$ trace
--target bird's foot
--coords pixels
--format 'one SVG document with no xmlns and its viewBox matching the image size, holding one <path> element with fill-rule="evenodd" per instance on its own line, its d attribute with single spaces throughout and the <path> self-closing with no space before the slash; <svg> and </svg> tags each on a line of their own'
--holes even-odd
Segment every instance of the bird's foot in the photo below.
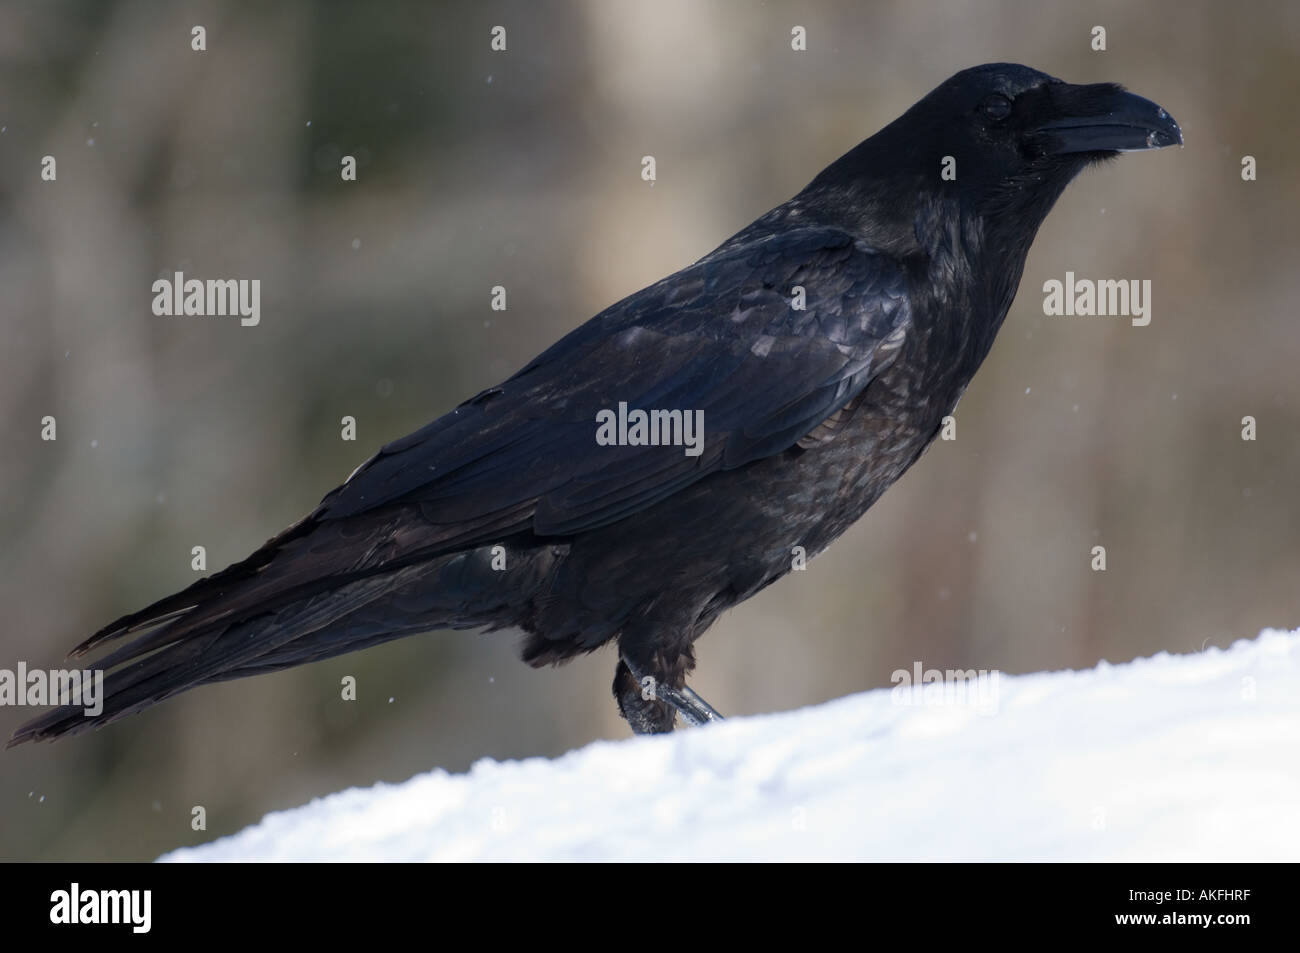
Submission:
<svg viewBox="0 0 1300 953">
<path fill-rule="evenodd" d="M 640 669 L 624 658 L 622 662 L 641 689 L 642 698 L 648 702 L 661 701 L 667 704 L 688 724 L 695 727 L 709 722 L 725 720 L 723 716 L 695 691 L 684 685 L 680 688 L 675 688 L 659 681 L 652 676 L 643 673 Z"/>
</svg>

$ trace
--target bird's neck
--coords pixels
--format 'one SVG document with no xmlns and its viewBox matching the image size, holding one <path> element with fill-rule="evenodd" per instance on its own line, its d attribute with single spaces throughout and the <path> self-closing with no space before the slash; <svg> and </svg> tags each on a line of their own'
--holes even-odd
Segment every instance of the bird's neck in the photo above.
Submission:
<svg viewBox="0 0 1300 953">
<path fill-rule="evenodd" d="M 972 376 L 989 352 L 1016 296 L 1031 244 L 1050 204 L 1020 216 L 989 215 L 987 210 L 971 207 L 941 195 L 919 201 L 914 213 L 912 230 L 917 244 L 917 255 L 912 260 L 913 284 L 927 300 L 918 310 L 925 312 L 918 319 L 933 322 L 931 330 L 948 339 L 953 353 L 961 355 L 962 376 Z"/>
</svg>

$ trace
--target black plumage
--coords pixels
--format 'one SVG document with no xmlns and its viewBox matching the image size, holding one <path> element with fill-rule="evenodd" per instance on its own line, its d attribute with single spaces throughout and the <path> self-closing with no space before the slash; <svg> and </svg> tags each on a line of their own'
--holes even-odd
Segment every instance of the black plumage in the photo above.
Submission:
<svg viewBox="0 0 1300 953">
<path fill-rule="evenodd" d="M 721 613 L 789 572 L 795 547 L 816 555 L 843 532 L 923 453 L 986 355 L 1015 295 L 1030 242 L 1059 194 L 1085 164 L 1125 151 L 1182 142 L 1177 125 L 1160 108 L 1113 85 L 1072 86 L 1020 65 L 994 64 L 959 72 L 884 129 L 829 166 L 804 189 L 697 262 L 604 310 L 508 379 L 376 454 L 306 517 L 243 561 L 104 628 L 73 650 L 76 657 L 128 634 L 140 633 L 96 663 L 110 670 L 104 711 L 92 719 L 77 708 L 58 709 L 21 727 L 10 742 L 51 738 L 115 720 L 194 686 L 315 661 L 410 634 L 444 628 L 522 629 L 525 661 L 540 667 L 617 641 L 615 696 L 636 731 L 670 731 L 678 712 L 698 720 L 710 711 L 684 685 L 694 664 L 693 643 Z M 631 408 L 703 411 L 703 443 L 697 456 L 678 446 L 598 446 L 596 414 L 622 403 Z M 505 570 L 493 565 L 494 546 L 505 550 Z"/>
</svg>

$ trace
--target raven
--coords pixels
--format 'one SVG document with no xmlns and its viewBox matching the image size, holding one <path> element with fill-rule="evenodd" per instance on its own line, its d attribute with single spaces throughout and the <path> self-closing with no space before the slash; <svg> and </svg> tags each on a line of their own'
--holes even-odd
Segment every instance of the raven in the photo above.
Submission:
<svg viewBox="0 0 1300 953">
<path fill-rule="evenodd" d="M 616 641 L 615 700 L 636 733 L 672 731 L 678 715 L 693 725 L 721 717 L 684 683 L 695 662 L 693 644 L 722 612 L 790 572 L 794 550 L 817 555 L 858 519 L 931 443 L 989 350 L 1014 298 L 1030 244 L 1064 187 L 1086 166 L 1119 153 L 1182 143 L 1181 129 L 1162 108 L 1113 84 L 1072 85 L 1018 64 L 989 64 L 961 71 L 818 174 L 807 187 L 689 266 L 618 302 L 574 330 L 513 376 L 373 455 L 305 517 L 243 560 L 98 631 L 70 653 L 77 657 L 128 634 L 141 633 L 97 662 L 108 674 L 101 714 L 65 705 L 21 726 L 8 743 L 54 738 L 119 719 L 197 685 L 279 670 L 433 629 L 521 629 L 523 660 L 534 666 L 558 663 Z M 693 445 L 682 446 L 683 423 L 699 422 Z"/>
</svg>

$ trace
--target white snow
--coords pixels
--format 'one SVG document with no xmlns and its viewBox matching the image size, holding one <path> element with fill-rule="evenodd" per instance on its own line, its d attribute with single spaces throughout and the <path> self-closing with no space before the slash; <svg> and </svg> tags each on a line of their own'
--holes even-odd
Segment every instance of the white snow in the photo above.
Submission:
<svg viewBox="0 0 1300 953">
<path fill-rule="evenodd" d="M 554 760 L 481 761 L 463 776 L 436 770 L 401 784 L 352 789 L 270 816 L 235 836 L 165 855 L 164 861 L 687 860 L 893 860 L 1294 861 L 1300 858 L 1300 632 L 1265 631 L 1253 640 L 1194 654 L 1151 658 L 1093 669 L 998 678 L 995 704 L 900 704 L 900 690 L 879 689 L 797 712 L 739 719 L 659 737 L 597 743 Z"/>
</svg>

